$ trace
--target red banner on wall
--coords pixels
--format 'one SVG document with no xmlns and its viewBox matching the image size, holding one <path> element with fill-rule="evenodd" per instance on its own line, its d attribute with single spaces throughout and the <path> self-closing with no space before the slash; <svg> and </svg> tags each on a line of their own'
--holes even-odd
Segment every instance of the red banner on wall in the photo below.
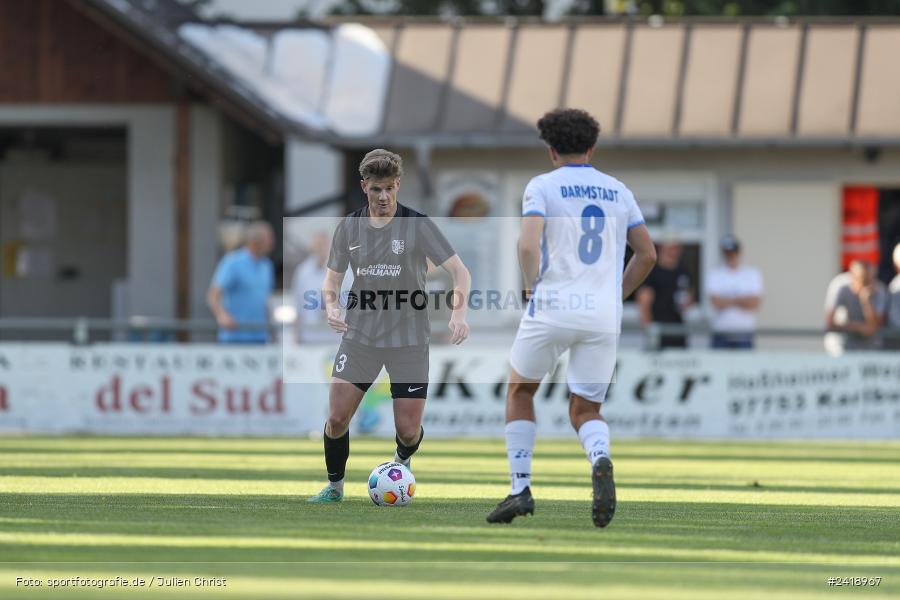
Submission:
<svg viewBox="0 0 900 600">
<path fill-rule="evenodd" d="M 851 262 L 855 260 L 862 260 L 878 266 L 880 258 L 878 220 L 879 204 L 879 190 L 875 187 L 867 186 L 844 187 L 843 198 L 842 257 L 842 266 L 845 271 Z"/>
</svg>

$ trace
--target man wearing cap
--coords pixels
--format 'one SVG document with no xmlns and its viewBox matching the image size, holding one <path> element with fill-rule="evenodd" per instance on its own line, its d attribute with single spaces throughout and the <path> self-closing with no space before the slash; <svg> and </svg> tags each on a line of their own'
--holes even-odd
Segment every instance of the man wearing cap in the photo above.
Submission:
<svg viewBox="0 0 900 600">
<path fill-rule="evenodd" d="M 729 235 L 722 239 L 720 246 L 724 263 L 710 273 L 706 287 L 712 310 L 711 327 L 713 332 L 712 341 L 712 348 L 741 349 L 752 349 L 754 345 L 754 337 L 756 326 L 756 315 L 763 295 L 763 279 L 758 269 L 742 264 L 740 242 L 733 236 Z"/>
</svg>

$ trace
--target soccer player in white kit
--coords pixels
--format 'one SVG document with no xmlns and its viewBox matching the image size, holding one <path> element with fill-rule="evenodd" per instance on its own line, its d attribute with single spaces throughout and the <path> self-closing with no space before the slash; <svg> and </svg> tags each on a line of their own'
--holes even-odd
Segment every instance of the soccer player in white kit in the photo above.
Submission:
<svg viewBox="0 0 900 600">
<path fill-rule="evenodd" d="M 508 523 L 519 515 L 534 514 L 534 502 L 530 488 L 532 455 L 537 434 L 533 398 L 539 384 L 563 352 L 570 351 L 566 379 L 570 393 L 569 417 L 591 464 L 593 490 L 592 519 L 597 527 L 606 527 L 613 517 L 616 501 L 609 445 L 609 427 L 599 412 L 615 367 L 617 342 L 621 327 L 622 301 L 637 289 L 656 263 L 656 251 L 632 192 L 621 182 L 593 168 L 590 163 L 599 133 L 598 122 L 583 110 L 559 108 L 544 115 L 537 123 L 541 138 L 548 146 L 554 170 L 533 178 L 524 191 L 521 233 L 517 251 L 530 300 L 511 350 L 505 433 L 510 469 L 511 492 L 486 519 L 492 523 Z M 631 260 L 624 266 L 625 243 L 634 251 Z"/>
</svg>

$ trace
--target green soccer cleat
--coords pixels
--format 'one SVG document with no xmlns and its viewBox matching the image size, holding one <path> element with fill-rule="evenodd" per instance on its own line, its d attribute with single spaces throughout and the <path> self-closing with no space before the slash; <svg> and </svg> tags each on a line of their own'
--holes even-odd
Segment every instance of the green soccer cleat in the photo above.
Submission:
<svg viewBox="0 0 900 600">
<path fill-rule="evenodd" d="M 336 490 L 330 486 L 327 486 L 316 495 L 308 499 L 307 502 L 312 503 L 337 503 L 342 501 L 343 497 L 343 492 Z"/>
</svg>

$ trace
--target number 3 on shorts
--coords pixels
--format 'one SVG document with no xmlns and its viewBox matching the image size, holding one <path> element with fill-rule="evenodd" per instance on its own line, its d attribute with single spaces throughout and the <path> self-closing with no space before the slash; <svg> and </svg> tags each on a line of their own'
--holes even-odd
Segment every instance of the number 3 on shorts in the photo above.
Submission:
<svg viewBox="0 0 900 600">
<path fill-rule="evenodd" d="M 335 363 L 335 372 L 342 372 L 345 366 L 347 359 L 347 355 L 343 353 L 338 356 L 338 357 Z"/>
</svg>

